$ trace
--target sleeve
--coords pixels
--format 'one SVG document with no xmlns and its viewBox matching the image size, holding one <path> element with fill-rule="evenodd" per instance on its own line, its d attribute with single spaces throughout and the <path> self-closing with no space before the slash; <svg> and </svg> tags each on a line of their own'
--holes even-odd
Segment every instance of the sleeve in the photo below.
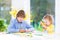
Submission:
<svg viewBox="0 0 60 40">
<path fill-rule="evenodd" d="M 54 31 L 54 25 L 51 25 L 51 26 L 47 28 L 48 33 L 53 33 Z"/>
<path fill-rule="evenodd" d="M 32 31 L 30 32 L 34 31 L 34 30 L 33 26 L 32 26 L 28 24 L 26 24 L 27 31 L 28 30 Z"/>
<path fill-rule="evenodd" d="M 8 33 L 20 32 L 19 31 L 19 29 L 16 29 L 15 25 L 15 21 L 13 19 L 12 21 L 11 19 L 10 24 L 8 27 Z"/>
</svg>

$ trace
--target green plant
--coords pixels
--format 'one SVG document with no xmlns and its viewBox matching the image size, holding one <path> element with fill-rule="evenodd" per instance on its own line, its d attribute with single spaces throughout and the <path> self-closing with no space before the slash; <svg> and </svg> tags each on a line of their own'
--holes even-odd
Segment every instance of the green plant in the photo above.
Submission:
<svg viewBox="0 0 60 40">
<path fill-rule="evenodd" d="M 6 30 L 7 26 L 4 20 L 2 19 L 0 19 L 0 32 L 2 32 Z"/>
</svg>

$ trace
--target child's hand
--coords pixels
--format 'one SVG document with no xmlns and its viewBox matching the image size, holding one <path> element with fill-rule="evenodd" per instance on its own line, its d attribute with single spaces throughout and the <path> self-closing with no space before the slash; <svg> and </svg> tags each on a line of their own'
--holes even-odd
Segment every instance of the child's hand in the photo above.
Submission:
<svg viewBox="0 0 60 40">
<path fill-rule="evenodd" d="M 40 26 L 41 24 L 43 28 L 46 29 L 46 24 L 44 22 L 40 22 Z"/>
<path fill-rule="evenodd" d="M 46 24 L 42 22 L 40 22 L 40 26 L 41 24 L 42 26 Z"/>
<path fill-rule="evenodd" d="M 18 32 L 20 32 L 23 33 L 27 31 L 22 29 Z"/>
</svg>

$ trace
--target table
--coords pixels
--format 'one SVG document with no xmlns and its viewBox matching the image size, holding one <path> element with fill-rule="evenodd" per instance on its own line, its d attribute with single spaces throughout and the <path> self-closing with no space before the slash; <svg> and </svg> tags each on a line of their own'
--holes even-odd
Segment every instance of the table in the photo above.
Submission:
<svg viewBox="0 0 60 40">
<path fill-rule="evenodd" d="M 28 33 L 27 35 L 26 33 L 12 33 L 12 34 L 0 33 L 0 40 L 60 40 L 60 34 L 48 35 L 47 34 L 44 34 L 42 33 L 42 34 L 41 33 L 32 33 L 32 34 L 30 34 Z M 41 34 L 41 35 L 38 35 L 38 34 Z M 29 36 L 29 35 L 32 35 L 32 36 Z M 25 34 L 25 35 L 24 34 Z M 23 36 L 24 35 L 24 36 Z"/>
</svg>

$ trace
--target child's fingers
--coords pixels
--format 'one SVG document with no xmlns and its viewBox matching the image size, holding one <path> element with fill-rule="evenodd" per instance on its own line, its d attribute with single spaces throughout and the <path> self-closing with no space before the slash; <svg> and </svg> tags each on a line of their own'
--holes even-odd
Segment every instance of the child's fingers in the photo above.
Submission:
<svg viewBox="0 0 60 40">
<path fill-rule="evenodd" d="M 20 30 L 19 32 L 23 33 L 27 31 L 24 30 Z"/>
<path fill-rule="evenodd" d="M 42 25 L 42 22 L 40 22 L 40 25 Z"/>
</svg>

